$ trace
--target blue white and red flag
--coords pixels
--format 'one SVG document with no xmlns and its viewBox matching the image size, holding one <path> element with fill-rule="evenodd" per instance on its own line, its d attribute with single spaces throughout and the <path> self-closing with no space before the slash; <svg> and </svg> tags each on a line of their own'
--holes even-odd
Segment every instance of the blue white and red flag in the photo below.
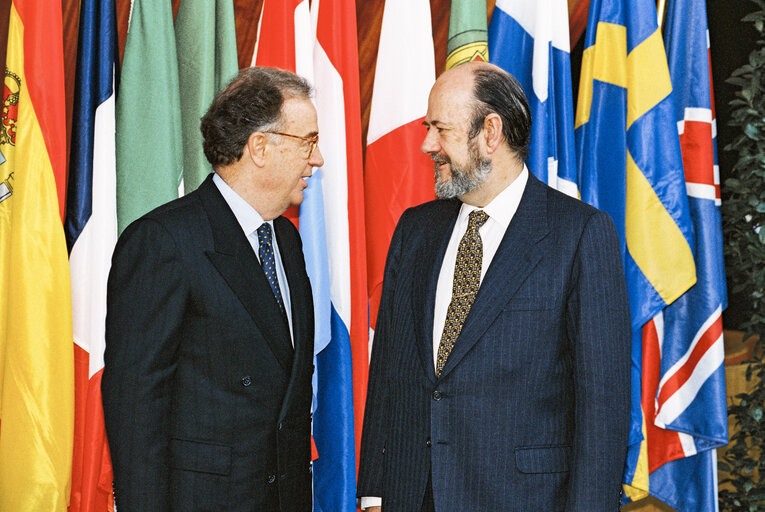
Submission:
<svg viewBox="0 0 765 512">
<path fill-rule="evenodd" d="M 356 510 L 356 447 L 360 434 L 368 370 L 368 321 L 366 293 L 363 182 L 355 5 L 352 0 L 314 0 L 309 11 L 307 0 L 274 1 L 265 0 L 253 64 L 279 67 L 293 71 L 307 79 L 314 85 L 320 137 L 319 147 L 325 162 L 307 181 L 303 202 L 298 209 L 286 214 L 299 226 L 308 275 L 311 281 L 315 313 L 313 431 L 315 448 L 313 472 L 314 510 L 318 512 L 351 512 Z"/>
<path fill-rule="evenodd" d="M 118 56 L 115 0 L 82 0 L 76 82 L 74 99 L 71 149 L 65 224 L 71 276 L 75 361 L 75 429 L 70 512 L 104 511 L 113 507 L 112 472 L 105 432 L 101 396 L 106 306 L 106 285 L 113 249 L 117 239 L 114 78 Z"/>
<path fill-rule="evenodd" d="M 675 101 L 675 115 L 680 139 L 688 200 L 695 237 L 694 253 L 698 283 L 663 311 L 661 318 L 654 320 L 656 336 L 644 336 L 644 362 L 657 370 L 651 382 L 644 381 L 644 409 L 646 417 L 650 493 L 680 511 L 716 511 L 718 507 L 717 493 L 716 448 L 727 444 L 727 430 L 722 313 L 727 304 L 721 221 L 719 173 L 716 160 L 716 130 L 713 100 L 706 7 L 703 0 L 669 0 L 664 36 Z"/>
<path fill-rule="evenodd" d="M 316 397 L 312 430 L 319 457 L 314 463 L 314 512 L 352 512 L 356 510 L 356 456 L 365 399 L 368 370 L 368 320 L 366 293 L 363 171 L 361 149 L 360 105 L 355 1 L 351 0 L 313 0 L 311 10 L 316 37 L 313 53 L 313 73 L 321 141 L 319 145 L 325 163 L 309 178 L 300 210 L 300 229 L 309 276 L 312 281 L 316 321 L 314 390 Z"/>
</svg>

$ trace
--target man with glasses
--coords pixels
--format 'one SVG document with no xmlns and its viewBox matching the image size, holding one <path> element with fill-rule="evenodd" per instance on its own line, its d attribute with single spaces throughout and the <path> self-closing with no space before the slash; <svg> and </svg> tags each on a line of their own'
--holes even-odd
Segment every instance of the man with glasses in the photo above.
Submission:
<svg viewBox="0 0 765 512">
<path fill-rule="evenodd" d="M 203 150 L 215 172 L 194 192 L 154 210 L 129 226 L 118 240 L 108 284 L 105 365 L 102 384 L 105 419 L 114 472 L 114 491 L 119 512 L 139 511 L 202 510 L 300 512 L 311 510 L 310 417 L 314 322 L 311 291 L 298 232 L 281 214 L 290 206 L 300 204 L 313 167 L 324 165 L 318 142 L 317 113 L 310 100 L 311 88 L 304 79 L 283 70 L 256 67 L 243 70 L 217 97 L 202 120 Z"/>
</svg>

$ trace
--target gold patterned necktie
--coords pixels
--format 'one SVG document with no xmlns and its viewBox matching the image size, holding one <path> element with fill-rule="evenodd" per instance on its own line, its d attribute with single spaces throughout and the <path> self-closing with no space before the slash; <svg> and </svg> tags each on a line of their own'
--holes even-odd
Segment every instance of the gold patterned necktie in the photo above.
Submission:
<svg viewBox="0 0 765 512">
<path fill-rule="evenodd" d="M 441 373 L 459 335 L 465 320 L 471 308 L 480 285 L 483 247 L 479 231 L 480 227 L 488 220 L 489 216 L 483 210 L 475 210 L 469 214 L 468 227 L 458 246 L 454 274 L 452 296 L 448 309 L 446 319 L 437 354 L 436 371 L 436 376 L 440 377 Z"/>
</svg>

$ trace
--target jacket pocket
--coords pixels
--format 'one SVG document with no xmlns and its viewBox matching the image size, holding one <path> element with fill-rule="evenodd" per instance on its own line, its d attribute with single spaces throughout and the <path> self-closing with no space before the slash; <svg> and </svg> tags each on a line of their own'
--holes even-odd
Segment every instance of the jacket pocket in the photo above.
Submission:
<svg viewBox="0 0 765 512">
<path fill-rule="evenodd" d="M 171 439 L 169 446 L 169 464 L 171 468 L 227 476 L 231 471 L 231 446 L 198 441 L 178 439 Z"/>
<path fill-rule="evenodd" d="M 555 446 L 527 447 L 515 448 L 516 467 L 520 473 L 552 473 L 567 472 L 569 469 L 569 460 L 571 452 L 571 447 L 567 445 L 559 445 Z"/>
</svg>

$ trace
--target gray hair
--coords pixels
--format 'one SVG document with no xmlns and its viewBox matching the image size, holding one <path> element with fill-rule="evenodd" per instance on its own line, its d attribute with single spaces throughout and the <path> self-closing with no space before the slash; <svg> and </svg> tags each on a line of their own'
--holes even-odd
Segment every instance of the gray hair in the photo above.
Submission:
<svg viewBox="0 0 765 512">
<path fill-rule="evenodd" d="M 213 101 L 207 112 L 202 118 L 200 127 L 203 137 L 203 148 L 206 158 L 214 168 L 234 163 L 241 158 L 250 135 L 255 132 L 277 129 L 280 124 L 283 104 L 285 100 L 293 97 L 310 99 L 312 92 L 311 85 L 303 78 L 291 72 L 275 68 L 261 67 L 250 67 L 242 70 L 220 93 Z"/>
</svg>

